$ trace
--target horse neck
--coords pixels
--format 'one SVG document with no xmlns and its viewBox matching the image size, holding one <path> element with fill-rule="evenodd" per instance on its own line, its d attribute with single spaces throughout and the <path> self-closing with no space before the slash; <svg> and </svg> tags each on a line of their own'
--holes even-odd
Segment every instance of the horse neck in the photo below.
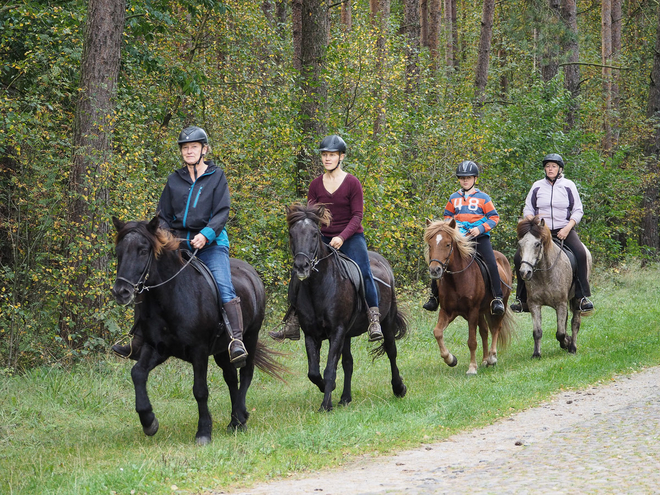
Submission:
<svg viewBox="0 0 660 495">
<path fill-rule="evenodd" d="M 555 262 L 557 258 L 560 253 L 561 248 L 556 245 L 554 241 L 549 242 L 549 248 L 547 249 L 544 248 L 544 255 L 539 263 L 540 267 L 546 269 L 551 267 Z"/>
</svg>

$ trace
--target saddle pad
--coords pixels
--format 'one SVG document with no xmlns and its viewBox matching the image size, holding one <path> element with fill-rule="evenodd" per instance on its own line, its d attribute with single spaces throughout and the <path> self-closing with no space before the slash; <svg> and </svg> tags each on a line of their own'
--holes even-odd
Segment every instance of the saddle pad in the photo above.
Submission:
<svg viewBox="0 0 660 495">
<path fill-rule="evenodd" d="M 362 274 L 360 269 L 356 262 L 338 250 L 336 251 L 337 257 L 337 264 L 343 277 L 349 279 L 352 283 L 359 297 L 358 298 L 361 305 L 366 300 L 366 296 Z"/>
<path fill-rule="evenodd" d="M 211 288 L 215 296 L 217 302 L 220 309 L 223 307 L 222 305 L 220 296 L 218 288 L 214 278 L 208 267 L 198 258 L 194 256 L 190 251 L 181 249 L 182 258 L 189 262 L 190 266 L 191 266 L 197 271 L 204 276 L 204 278 Z"/>
<path fill-rule="evenodd" d="M 569 259 L 572 270 L 573 275 L 575 278 L 577 271 L 577 261 L 575 255 L 571 249 L 561 241 L 556 238 L 553 238 L 553 242 L 562 249 Z"/>
</svg>

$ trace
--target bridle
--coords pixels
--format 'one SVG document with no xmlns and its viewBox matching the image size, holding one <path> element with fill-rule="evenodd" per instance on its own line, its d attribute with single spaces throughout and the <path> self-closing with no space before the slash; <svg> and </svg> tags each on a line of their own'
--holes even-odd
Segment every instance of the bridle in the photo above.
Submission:
<svg viewBox="0 0 660 495">
<path fill-rule="evenodd" d="M 558 260 L 561 255 L 563 250 L 564 240 L 561 241 L 557 255 L 551 265 L 547 268 L 538 268 L 536 266 L 541 259 L 540 256 L 533 264 L 525 260 L 521 260 L 520 265 L 525 264 L 529 265 L 533 273 L 540 271 L 549 271 L 553 269 Z"/>
<path fill-rule="evenodd" d="M 454 249 L 454 243 L 456 242 L 452 239 L 450 250 L 444 262 L 437 259 L 429 259 L 429 269 L 432 262 L 437 262 L 441 267 L 443 271 L 441 276 L 438 280 L 442 279 L 445 273 L 454 274 L 458 274 L 463 272 L 469 268 L 474 261 L 476 257 L 476 249 L 473 254 L 470 261 L 467 266 L 460 270 L 456 271 L 452 271 L 448 269 L 449 260 L 452 254 Z"/>
<path fill-rule="evenodd" d="M 326 244 L 330 249 L 330 253 L 320 259 L 318 258 L 319 244 L 317 244 L 312 258 L 307 253 L 300 251 L 293 255 L 294 261 L 296 257 L 301 256 L 305 257 L 309 261 L 311 265 L 311 269 L 317 272 L 319 271 L 316 267 L 320 262 L 328 258 L 336 253 L 336 249 L 331 246 Z M 320 231 L 320 229 L 316 228 Z"/>
<path fill-rule="evenodd" d="M 178 276 L 191 262 L 198 251 L 196 248 L 192 255 L 180 269 L 171 277 L 164 281 L 154 285 L 145 285 L 149 277 L 152 264 L 153 264 L 154 256 L 153 248 L 150 248 L 149 258 L 137 282 L 134 283 L 124 277 L 118 276 L 116 277 L 116 281 L 123 281 L 130 285 L 133 289 L 133 293 L 137 295 L 150 290 L 164 285 L 168 283 Z M 180 241 L 186 241 L 186 239 L 176 239 Z"/>
</svg>

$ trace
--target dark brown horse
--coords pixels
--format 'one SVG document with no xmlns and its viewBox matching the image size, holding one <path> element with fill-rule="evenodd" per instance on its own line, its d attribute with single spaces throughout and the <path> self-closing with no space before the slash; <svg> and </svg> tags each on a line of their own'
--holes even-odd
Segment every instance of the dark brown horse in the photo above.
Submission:
<svg viewBox="0 0 660 495">
<path fill-rule="evenodd" d="M 125 222 L 112 218 L 116 229 L 117 278 L 111 291 L 120 305 L 131 304 L 140 292 L 140 328 L 144 341 L 138 360 L 131 371 L 136 397 L 136 409 L 145 434 L 151 436 L 157 432 L 159 426 L 147 393 L 146 384 L 150 371 L 173 356 L 193 364 L 194 374 L 193 393 L 198 404 L 199 417 L 196 441 L 202 445 L 211 442 L 212 421 L 208 406 L 207 372 L 209 356 L 213 356 L 217 364 L 223 371 L 223 377 L 229 389 L 232 406 L 229 430 L 244 429 L 249 415 L 245 402 L 247 392 L 252 380 L 255 366 L 269 374 L 278 377 L 282 367 L 272 359 L 272 353 L 257 339 L 265 313 L 265 289 L 257 273 L 247 262 L 231 259 L 232 282 L 240 299 L 244 323 L 243 341 L 248 352 L 247 362 L 240 370 L 240 387 L 235 366 L 229 361 L 227 333 L 221 323 L 222 318 L 215 292 L 204 276 L 192 266 L 185 266 L 179 250 L 179 242 L 159 227 L 158 216 L 149 222 Z"/>
<path fill-rule="evenodd" d="M 294 256 L 290 301 L 297 313 L 304 334 L 308 361 L 308 378 L 325 394 L 320 410 L 332 410 L 331 395 L 336 386 L 336 370 L 341 355 L 344 374 L 344 386 L 340 402 L 343 406 L 351 402 L 351 381 L 353 370 L 353 357 L 351 353 L 351 339 L 365 333 L 368 328 L 366 305 L 350 279 L 360 275 L 358 266 L 344 265 L 338 252 L 322 242 L 320 225 L 330 223 L 330 211 L 320 204 L 309 206 L 298 203 L 286 208 L 291 250 Z M 394 284 L 394 276 L 390 265 L 381 255 L 370 251 L 369 255 L 371 268 L 379 294 L 379 306 L 384 340 L 372 353 L 377 356 L 387 353 L 391 366 L 393 394 L 398 397 L 406 396 L 406 389 L 396 364 L 397 350 L 395 340 L 403 337 L 407 329 L 405 318 L 397 306 Z M 320 372 L 320 350 L 323 339 L 330 341 L 327 362 L 323 377 Z"/>
<path fill-rule="evenodd" d="M 485 283 L 480 269 L 475 258 L 475 246 L 456 227 L 456 223 L 453 219 L 449 221 L 428 221 L 424 238 L 427 250 L 430 276 L 437 283 L 440 309 L 434 335 L 439 346 L 441 355 L 447 365 L 454 367 L 457 363 L 457 358 L 446 348 L 444 340 L 444 330 L 458 316 L 462 316 L 468 323 L 469 328 L 468 345 L 470 352 L 470 362 L 467 375 L 477 374 L 476 350 L 477 346 L 477 326 L 482 340 L 483 354 L 482 365 L 488 366 L 497 364 L 497 348 L 498 342 L 503 349 L 510 339 L 513 329 L 511 311 L 507 308 L 504 315 L 496 316 L 490 314 L 490 304 L 493 298 L 489 285 Z M 509 262 L 501 252 L 494 251 L 503 287 L 503 300 L 506 308 L 512 278 L 512 274 Z M 492 336 L 491 347 L 487 346 L 489 329 Z"/>
</svg>

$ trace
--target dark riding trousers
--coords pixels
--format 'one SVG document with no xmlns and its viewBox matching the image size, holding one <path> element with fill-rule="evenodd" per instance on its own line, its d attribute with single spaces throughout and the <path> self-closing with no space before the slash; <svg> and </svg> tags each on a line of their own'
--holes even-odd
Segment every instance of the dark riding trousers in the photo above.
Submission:
<svg viewBox="0 0 660 495">
<path fill-rule="evenodd" d="M 480 235 L 475 239 L 477 251 L 481 256 L 488 269 L 491 281 L 491 290 L 494 297 L 499 298 L 503 297 L 501 282 L 499 275 L 498 267 L 490 240 L 489 235 Z"/>
</svg>

